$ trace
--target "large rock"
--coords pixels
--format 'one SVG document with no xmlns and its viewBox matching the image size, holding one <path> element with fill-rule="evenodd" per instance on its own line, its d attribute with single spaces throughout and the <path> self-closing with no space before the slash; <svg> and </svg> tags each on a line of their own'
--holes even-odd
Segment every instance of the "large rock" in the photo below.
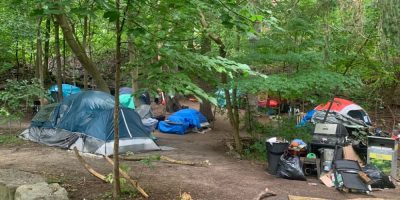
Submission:
<svg viewBox="0 0 400 200">
<path fill-rule="evenodd" d="M 39 175 L 17 170 L 15 169 L 0 169 L 0 200 L 14 200 L 14 195 L 17 188 L 22 185 L 29 184 L 33 184 L 39 182 L 44 182 L 45 180 L 44 178 Z"/>
<path fill-rule="evenodd" d="M 41 182 L 39 183 L 28 185 L 23 185 L 17 188 L 15 194 L 15 200 L 68 200 L 67 191 L 57 183 L 49 184 L 45 182 Z"/>
</svg>

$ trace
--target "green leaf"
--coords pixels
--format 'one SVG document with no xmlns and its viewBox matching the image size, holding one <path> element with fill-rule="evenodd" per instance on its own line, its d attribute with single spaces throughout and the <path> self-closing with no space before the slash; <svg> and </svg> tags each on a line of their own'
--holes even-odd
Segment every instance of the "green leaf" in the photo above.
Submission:
<svg viewBox="0 0 400 200">
<path fill-rule="evenodd" d="M 258 21 L 259 22 L 263 21 L 264 17 L 261 15 L 252 15 L 250 18 L 251 21 L 256 22 Z"/>
<path fill-rule="evenodd" d="M 109 22 L 113 22 L 117 20 L 119 17 L 119 13 L 116 11 L 107 11 L 103 14 L 103 18 L 105 18 L 109 20 Z"/>
</svg>

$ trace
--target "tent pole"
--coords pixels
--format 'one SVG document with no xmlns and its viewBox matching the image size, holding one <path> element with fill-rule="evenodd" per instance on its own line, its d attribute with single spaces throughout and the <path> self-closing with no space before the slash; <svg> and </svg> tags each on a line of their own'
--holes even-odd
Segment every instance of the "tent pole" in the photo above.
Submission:
<svg viewBox="0 0 400 200">
<path fill-rule="evenodd" d="M 134 138 L 133 137 L 128 127 L 124 113 L 122 109 L 120 109 L 121 111 L 122 116 L 125 126 L 125 127 L 127 131 L 130 136 L 130 138 Z"/>
<path fill-rule="evenodd" d="M 322 123 L 325 123 L 326 122 L 329 111 L 330 111 L 334 101 L 334 97 L 330 102 L 330 104 L 327 111 L 326 112 Z"/>
</svg>

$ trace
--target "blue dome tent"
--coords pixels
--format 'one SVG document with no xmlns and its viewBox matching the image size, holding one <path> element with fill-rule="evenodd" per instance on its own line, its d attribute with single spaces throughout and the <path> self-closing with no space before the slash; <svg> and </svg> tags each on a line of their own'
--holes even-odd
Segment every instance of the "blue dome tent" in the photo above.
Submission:
<svg viewBox="0 0 400 200">
<path fill-rule="evenodd" d="M 24 131 L 21 135 L 23 138 L 48 145 L 71 149 L 77 147 L 79 151 L 107 155 L 113 154 L 114 131 L 113 124 L 114 97 L 109 94 L 98 91 L 86 91 L 72 95 L 59 104 L 52 104 L 45 107 L 32 119 L 31 127 Z M 120 151 L 122 153 L 129 151 L 160 150 L 159 148 L 150 137 L 150 133 L 143 124 L 140 117 L 134 110 L 121 107 L 119 111 Z"/>
<path fill-rule="evenodd" d="M 69 84 L 62 84 L 63 98 L 64 96 L 64 98 L 73 94 L 79 93 L 81 90 L 80 88 Z M 49 90 L 50 95 L 51 94 L 56 93 L 57 96 L 58 89 L 57 85 L 52 85 Z"/>
</svg>

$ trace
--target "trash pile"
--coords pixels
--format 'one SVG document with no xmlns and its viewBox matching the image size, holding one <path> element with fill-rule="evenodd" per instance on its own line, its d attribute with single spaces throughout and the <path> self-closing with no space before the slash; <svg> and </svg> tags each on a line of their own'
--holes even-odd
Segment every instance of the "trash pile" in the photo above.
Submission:
<svg viewBox="0 0 400 200">
<path fill-rule="evenodd" d="M 290 142 L 282 138 L 276 137 L 270 138 L 266 140 L 268 168 L 267 171 L 271 174 L 287 179 L 306 181 L 308 176 L 315 176 L 319 179 L 321 183 L 328 187 L 334 187 L 338 190 L 346 192 L 364 193 L 368 194 L 372 192 L 374 188 L 396 188 L 395 181 L 398 175 L 397 170 L 398 137 L 381 137 L 367 131 L 372 127 L 368 117 L 365 112 L 359 112 L 359 119 L 357 113 L 353 112 L 352 108 L 361 109 L 348 101 L 341 101 L 346 105 L 334 104 L 334 99 L 330 105 L 317 107 L 311 117 L 314 124 L 314 128 L 311 142 L 305 143 L 300 139 L 296 139 Z M 331 108 L 334 108 L 335 112 L 329 112 Z M 361 134 L 363 138 L 357 137 Z"/>
<path fill-rule="evenodd" d="M 370 145 L 368 148 L 367 164 L 361 159 L 351 145 L 347 145 L 343 146 L 337 145 L 332 149 L 325 147 L 318 148 L 316 152 L 309 151 L 316 148 L 306 148 L 309 146 L 298 139 L 294 140 L 290 143 L 284 140 L 280 140 L 276 138 L 271 138 L 266 141 L 268 156 L 268 172 L 282 178 L 296 180 L 306 181 L 308 176 L 317 176 L 321 183 L 329 187 L 334 187 L 340 191 L 349 192 L 365 193 L 369 194 L 373 188 L 395 188 L 394 180 L 397 176 L 397 142 L 389 138 L 370 137 L 368 141 Z M 375 142 L 382 142 L 382 140 L 391 140 L 395 146 L 389 153 L 388 147 L 378 146 L 373 146 Z"/>
</svg>

